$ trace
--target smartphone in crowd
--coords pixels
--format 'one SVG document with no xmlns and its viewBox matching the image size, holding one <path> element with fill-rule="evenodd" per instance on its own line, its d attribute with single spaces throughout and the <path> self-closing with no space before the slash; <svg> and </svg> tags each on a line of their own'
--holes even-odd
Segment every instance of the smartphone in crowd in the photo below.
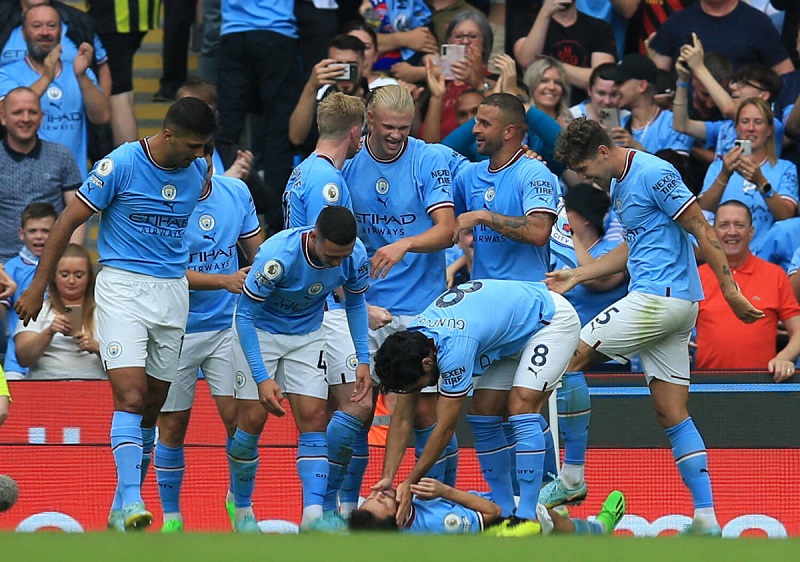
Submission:
<svg viewBox="0 0 800 562">
<path fill-rule="evenodd" d="M 735 139 L 734 142 L 734 146 L 739 146 L 742 150 L 742 155 L 748 156 L 752 155 L 752 145 L 750 140 L 746 139 Z"/>
<path fill-rule="evenodd" d="M 608 107 L 610 108 L 604 108 L 600 110 L 600 116 L 603 127 L 609 131 L 613 129 L 621 126 L 620 117 L 620 110 L 617 108 Z"/>
<path fill-rule="evenodd" d="M 441 47 L 441 60 L 442 76 L 447 80 L 452 80 L 456 78 L 452 71 L 452 63 L 462 59 L 466 56 L 466 46 L 458 44 L 443 44 Z"/>
<path fill-rule="evenodd" d="M 350 63 L 334 63 L 329 65 L 330 68 L 335 68 L 337 67 L 342 68 L 342 73 L 332 79 L 342 81 L 357 82 L 358 78 L 358 63 L 348 62 Z"/>
<path fill-rule="evenodd" d="M 71 325 L 71 330 L 70 335 L 75 336 L 79 334 L 82 330 L 83 313 L 82 309 L 82 305 L 70 305 L 65 307 L 66 315 Z"/>
</svg>

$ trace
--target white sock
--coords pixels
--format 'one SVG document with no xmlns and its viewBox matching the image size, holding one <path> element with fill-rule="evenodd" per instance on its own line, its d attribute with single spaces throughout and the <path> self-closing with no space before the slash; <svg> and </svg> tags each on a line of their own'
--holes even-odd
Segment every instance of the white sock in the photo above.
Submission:
<svg viewBox="0 0 800 562">
<path fill-rule="evenodd" d="M 308 505 L 310 506 L 304 507 L 302 517 L 301 526 L 305 526 L 322 516 L 323 511 L 321 505 Z"/>
<path fill-rule="evenodd" d="M 561 481 L 566 488 L 571 489 L 577 488 L 584 480 L 584 465 L 573 465 L 564 463 L 561 472 L 559 475 Z"/>
<path fill-rule="evenodd" d="M 165 512 L 163 516 L 164 521 L 165 523 L 172 520 L 178 520 L 182 522 L 183 521 L 182 516 L 180 512 L 168 513 Z"/>
<path fill-rule="evenodd" d="M 707 529 L 718 525 L 718 523 L 713 507 L 695 508 L 693 520 L 699 523 L 702 528 Z"/>
<path fill-rule="evenodd" d="M 353 502 L 342 502 L 340 505 L 340 515 L 346 519 L 353 511 L 357 509 L 357 503 Z"/>
<path fill-rule="evenodd" d="M 246 516 L 251 515 L 255 516 L 251 505 L 247 507 L 241 507 L 243 508 L 237 507 L 235 509 L 235 520 L 238 521 L 242 520 Z"/>
</svg>

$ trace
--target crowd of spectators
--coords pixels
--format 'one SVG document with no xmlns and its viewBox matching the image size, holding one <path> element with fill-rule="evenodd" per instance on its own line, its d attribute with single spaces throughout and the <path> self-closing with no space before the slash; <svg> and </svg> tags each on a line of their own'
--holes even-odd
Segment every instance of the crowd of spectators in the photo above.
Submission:
<svg viewBox="0 0 800 562">
<path fill-rule="evenodd" d="M 766 370 L 776 359 L 795 362 L 800 274 L 797 164 L 800 160 L 800 106 L 794 105 L 800 91 L 798 13 L 792 2 L 725 0 L 667 1 L 607 0 L 411 0 L 254 0 L 248 3 L 204 0 L 198 14 L 193 0 L 164 0 L 163 73 L 155 100 L 167 101 L 187 94 L 204 98 L 218 115 L 215 161 L 248 184 L 268 234 L 282 229 L 280 199 L 294 164 L 308 155 L 317 143 L 316 106 L 335 91 L 366 99 L 380 87 L 398 83 L 411 93 L 416 106 L 411 135 L 453 149 L 473 161 L 481 158 L 472 131 L 479 102 L 492 93 L 512 93 L 526 104 L 526 145 L 540 154 L 561 182 L 573 235 L 585 246 L 576 259 L 593 259 L 623 239 L 612 205 L 587 179 L 563 170 L 551 158 L 556 135 L 580 114 L 603 122 L 618 145 L 668 157 L 694 192 L 711 222 L 724 208 L 727 214 L 717 233 L 737 275 L 750 275 L 756 257 L 778 264 L 769 270 L 781 287 L 780 293 L 759 294 L 759 308 L 777 312 L 748 327 L 714 307 L 711 294 L 697 327 L 697 368 Z M 88 13 L 56 0 L 1 0 L 0 11 L 0 119 L 5 130 L 0 157 L 0 258 L 21 292 L 29 278 L 52 220 L 41 204 L 59 213 L 72 198 L 91 164 L 90 128 L 111 125 L 114 146 L 137 138 L 133 106 L 132 58 L 147 31 L 158 26 L 159 12 L 132 13 L 120 2 L 89 2 Z M 91 266 L 82 276 L 83 330 L 66 322 L 60 269 L 51 287 L 49 312 L 25 330 L 17 328 L 12 295 L 0 307 L 9 314 L 4 326 L 11 348 L 5 355 L 6 372 L 14 378 L 96 378 L 91 328 Z M 449 282 L 469 277 L 471 241 L 462 238 L 451 252 Z M 189 35 L 199 20 L 200 77 L 188 76 Z M 86 271 L 83 229 L 76 232 L 70 259 Z M 610 290 L 618 292 L 623 279 L 616 278 L 578 290 L 581 295 Z M 60 372 L 48 353 L 85 356 L 66 360 Z M 763 357 L 766 361 L 740 363 L 738 357 Z M 726 341 L 738 351 L 721 351 Z M 87 372 L 66 369 L 81 364 Z"/>
</svg>

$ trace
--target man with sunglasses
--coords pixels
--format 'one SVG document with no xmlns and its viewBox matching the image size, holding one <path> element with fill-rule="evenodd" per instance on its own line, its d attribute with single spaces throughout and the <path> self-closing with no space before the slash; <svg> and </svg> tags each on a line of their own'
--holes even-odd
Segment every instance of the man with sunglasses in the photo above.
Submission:
<svg viewBox="0 0 800 562">
<path fill-rule="evenodd" d="M 579 340 L 580 319 L 566 299 L 549 291 L 543 283 L 502 280 L 475 280 L 455 287 L 440 296 L 410 323 L 409 328 L 388 336 L 374 357 L 375 373 L 380 380 L 382 391 L 399 393 L 389 430 L 382 479 L 372 490 L 390 489 L 403 455 L 419 392 L 423 387 L 439 384 L 439 396 L 436 409 L 437 423 L 411 473 L 397 488 L 397 523 L 403 525 L 411 507 L 411 489 L 437 461 L 453 433 L 467 395 L 475 388 L 468 417 L 499 418 L 508 412 L 516 438 L 516 474 L 512 475 L 512 452 L 502 432 L 491 431 L 492 435 L 481 435 L 481 426 L 472 425 L 476 439 L 487 445 L 478 454 L 482 466 L 492 465 L 493 471 L 483 471 L 494 500 L 501 507 L 504 520 L 497 534 L 501 536 L 527 536 L 541 533 L 536 511 L 544 464 L 545 446 L 539 413 L 564 372 Z M 515 509 L 513 479 L 519 480 L 520 506 Z"/>
</svg>

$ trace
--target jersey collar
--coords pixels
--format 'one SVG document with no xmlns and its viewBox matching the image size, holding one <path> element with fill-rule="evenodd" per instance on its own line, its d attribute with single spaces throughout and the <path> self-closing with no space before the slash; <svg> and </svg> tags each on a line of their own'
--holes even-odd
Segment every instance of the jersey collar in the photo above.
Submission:
<svg viewBox="0 0 800 562">
<path fill-rule="evenodd" d="M 497 173 L 506 169 L 513 165 L 516 161 L 520 159 L 524 153 L 523 149 L 521 147 L 506 163 L 495 169 L 493 169 L 490 164 L 488 168 L 490 173 Z"/>
<path fill-rule="evenodd" d="M 310 237 L 309 235 L 310 231 L 302 232 L 301 241 L 302 249 L 304 257 L 309 266 L 316 270 L 320 270 L 325 269 L 324 265 L 322 266 L 318 265 L 312 260 L 309 247 L 310 241 Z"/>
<path fill-rule="evenodd" d="M 387 160 L 378 158 L 371 150 L 368 141 L 371 135 L 367 134 L 364 140 L 364 146 L 371 157 L 376 161 L 383 164 L 393 163 L 400 159 L 405 152 L 408 146 L 409 142 L 408 138 L 405 140 L 401 149 L 396 156 L 392 158 Z"/>
<path fill-rule="evenodd" d="M 619 182 L 623 181 L 628 174 L 632 166 L 634 157 L 637 151 L 632 149 L 629 149 L 626 155 L 625 159 L 625 163 L 621 176 L 616 180 Z"/>
</svg>

